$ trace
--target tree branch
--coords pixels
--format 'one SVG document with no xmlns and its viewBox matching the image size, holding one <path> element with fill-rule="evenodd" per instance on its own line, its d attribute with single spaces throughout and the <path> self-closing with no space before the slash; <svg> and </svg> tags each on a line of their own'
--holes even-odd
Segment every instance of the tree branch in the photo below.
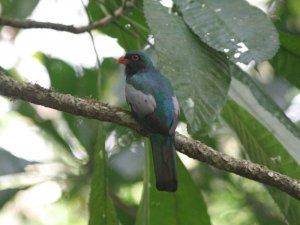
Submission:
<svg viewBox="0 0 300 225">
<path fill-rule="evenodd" d="M 93 30 L 94 29 L 103 27 L 113 22 L 119 17 L 125 13 L 128 9 L 134 5 L 134 0 L 126 0 L 124 4 L 119 8 L 112 13 L 112 15 L 109 15 L 100 20 L 96 21 L 85 26 L 76 27 L 72 25 L 65 25 L 56 23 L 46 22 L 42 22 L 31 20 L 23 20 L 15 19 L 0 17 L 0 26 L 9 26 L 17 28 L 26 29 L 40 28 L 45 29 L 52 29 L 58 31 L 63 31 L 73 33 L 75 34 L 82 33 Z"/>
<path fill-rule="evenodd" d="M 89 99 L 84 99 L 72 96 L 73 95 L 59 93 L 42 87 L 36 84 L 32 84 L 18 81 L 0 72 L 0 95 L 23 100 L 36 104 L 63 111 L 68 113 L 102 121 L 111 122 L 134 130 L 142 135 L 147 136 L 147 131 L 135 121 L 129 112 L 117 107 L 93 100 Z M 184 136 L 176 132 L 176 149 L 180 152 L 190 157 L 206 163 L 216 168 L 227 171 L 276 188 L 299 200 L 300 200 L 300 181 L 271 170 L 266 167 L 246 160 L 238 159 L 217 151 L 196 140 L 191 140 Z"/>
</svg>

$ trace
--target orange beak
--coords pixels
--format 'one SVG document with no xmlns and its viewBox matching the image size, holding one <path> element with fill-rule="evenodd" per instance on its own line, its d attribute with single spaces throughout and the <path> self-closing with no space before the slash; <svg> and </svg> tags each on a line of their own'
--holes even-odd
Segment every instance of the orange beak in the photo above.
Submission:
<svg viewBox="0 0 300 225">
<path fill-rule="evenodd" d="M 126 64 L 125 65 L 129 63 L 129 60 L 124 57 L 119 57 L 121 58 L 117 59 L 118 63 L 122 64 Z"/>
</svg>

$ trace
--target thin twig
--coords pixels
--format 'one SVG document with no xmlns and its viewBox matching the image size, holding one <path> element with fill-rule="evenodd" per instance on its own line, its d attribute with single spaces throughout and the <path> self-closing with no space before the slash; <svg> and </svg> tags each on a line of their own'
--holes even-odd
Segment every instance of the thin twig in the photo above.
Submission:
<svg viewBox="0 0 300 225">
<path fill-rule="evenodd" d="M 133 6 L 133 0 L 126 0 L 124 5 L 121 6 L 121 7 L 114 11 L 112 15 L 109 15 L 100 20 L 96 21 L 85 26 L 76 27 L 72 25 L 65 25 L 56 23 L 46 22 L 42 22 L 31 20 L 25 20 L 15 19 L 0 17 L 0 26 L 9 26 L 22 29 L 32 29 L 36 28 L 45 29 L 52 29 L 58 31 L 63 31 L 73 33 L 75 34 L 82 33 L 95 29 L 103 27 L 113 22 L 119 17 L 125 13 L 129 8 Z"/>
<path fill-rule="evenodd" d="M 15 99 L 19 99 L 72 114 L 88 118 L 115 123 L 119 125 L 127 127 L 134 130 L 142 135 L 148 135 L 147 131 L 135 121 L 129 112 L 119 108 L 94 100 L 78 98 L 68 94 L 64 94 L 43 88 L 36 84 L 32 84 L 18 81 L 0 72 L 0 95 L 10 97 Z M 237 159 L 223 153 L 217 151 L 204 144 L 199 141 L 189 139 L 183 135 L 176 133 L 176 149 L 190 157 L 206 163 L 216 168 L 227 171 L 276 188 L 299 200 L 300 200 L 300 181 L 271 170 L 264 166 L 245 160 Z"/>
</svg>

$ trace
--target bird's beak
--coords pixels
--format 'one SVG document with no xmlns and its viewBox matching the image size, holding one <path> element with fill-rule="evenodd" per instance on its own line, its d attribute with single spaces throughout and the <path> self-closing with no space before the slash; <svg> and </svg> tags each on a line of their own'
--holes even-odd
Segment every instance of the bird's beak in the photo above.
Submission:
<svg viewBox="0 0 300 225">
<path fill-rule="evenodd" d="M 118 63 L 122 64 L 126 64 L 125 65 L 129 63 L 129 60 L 124 57 L 121 57 L 117 59 Z"/>
</svg>

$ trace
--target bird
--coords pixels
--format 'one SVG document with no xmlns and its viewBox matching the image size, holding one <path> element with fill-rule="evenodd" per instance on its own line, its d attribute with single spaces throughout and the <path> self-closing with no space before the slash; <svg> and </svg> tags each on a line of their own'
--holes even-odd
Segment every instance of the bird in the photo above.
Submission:
<svg viewBox="0 0 300 225">
<path fill-rule="evenodd" d="M 156 180 L 156 187 L 158 191 L 172 192 L 176 192 L 178 184 L 176 170 L 175 132 L 178 121 L 180 108 L 172 87 L 168 79 L 156 69 L 148 55 L 142 51 L 128 51 L 124 56 L 117 59 L 118 63 L 125 65 L 125 74 L 126 78 L 125 93 L 126 100 L 130 107 L 134 117 L 150 134 L 149 136 L 151 144 L 153 159 L 154 169 Z"/>
</svg>

